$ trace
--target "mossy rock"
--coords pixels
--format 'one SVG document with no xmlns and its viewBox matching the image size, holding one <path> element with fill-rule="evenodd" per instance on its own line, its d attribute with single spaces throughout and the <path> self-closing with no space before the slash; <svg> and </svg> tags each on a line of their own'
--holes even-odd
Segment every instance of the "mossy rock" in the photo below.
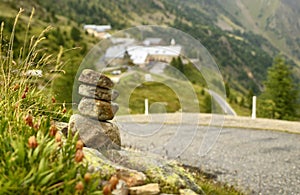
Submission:
<svg viewBox="0 0 300 195">
<path fill-rule="evenodd" d="M 148 169 L 145 174 L 146 174 L 150 182 L 155 182 L 159 183 L 162 192 L 165 193 L 179 193 L 179 190 L 182 189 L 188 188 L 199 194 L 205 194 L 201 188 L 202 187 L 198 186 L 193 176 L 182 167 L 178 164 L 175 162 L 169 162 L 164 165 L 165 166 L 159 167 L 153 167 Z"/>
<path fill-rule="evenodd" d="M 98 151 L 94 149 L 84 147 L 85 162 L 89 164 L 89 171 L 92 172 L 98 172 L 103 179 L 106 180 L 107 180 L 116 173 L 116 168 L 112 162 L 108 160 L 105 156 Z"/>
<path fill-rule="evenodd" d="M 145 153 L 126 149 L 118 150 L 108 150 L 99 152 L 99 151 L 91 149 L 85 149 L 86 160 L 105 178 L 107 178 L 115 174 L 118 167 L 124 167 L 142 172 L 147 176 L 147 183 L 158 183 L 161 189 L 161 192 L 166 193 L 178 194 L 180 189 L 190 189 L 199 194 L 204 194 L 204 193 L 200 186 L 198 186 L 195 179 L 191 173 L 186 170 L 176 162 L 165 159 L 155 154 L 149 154 L 145 155 Z"/>
</svg>

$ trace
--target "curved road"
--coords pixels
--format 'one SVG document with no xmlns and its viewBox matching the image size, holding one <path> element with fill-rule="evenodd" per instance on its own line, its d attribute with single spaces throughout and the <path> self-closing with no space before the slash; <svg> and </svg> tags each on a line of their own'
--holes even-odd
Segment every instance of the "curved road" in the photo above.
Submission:
<svg viewBox="0 0 300 195">
<path fill-rule="evenodd" d="M 214 99 L 221 107 L 223 109 L 224 113 L 230 115 L 237 116 L 236 112 L 233 109 L 226 101 L 225 99 L 215 92 L 211 90 L 207 90 Z"/>
<path fill-rule="evenodd" d="M 291 134 L 282 132 L 270 131 L 261 131 L 246 129 L 241 129 L 223 128 L 220 137 L 210 152 L 205 156 L 201 157 L 197 154 L 203 138 L 209 127 L 186 124 L 177 125 L 173 124 L 145 123 L 135 124 L 131 122 L 121 122 L 116 119 L 121 131 L 123 145 L 135 147 L 142 150 L 154 152 L 169 157 L 178 155 L 178 160 L 186 164 L 199 167 L 205 171 L 216 174 L 218 180 L 236 186 L 248 194 L 300 194 L 300 134 Z M 185 132 L 180 134 L 180 141 L 174 138 L 181 132 Z M 213 132 L 213 128 L 208 130 Z"/>
</svg>

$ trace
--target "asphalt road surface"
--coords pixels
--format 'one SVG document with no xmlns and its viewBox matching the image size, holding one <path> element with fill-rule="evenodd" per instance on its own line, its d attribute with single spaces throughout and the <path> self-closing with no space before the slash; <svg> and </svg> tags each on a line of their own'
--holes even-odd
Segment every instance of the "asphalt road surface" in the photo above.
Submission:
<svg viewBox="0 0 300 195">
<path fill-rule="evenodd" d="M 224 128 L 221 133 L 216 143 L 207 155 L 203 156 L 198 155 L 203 138 L 210 139 L 206 132 L 215 131 L 204 126 L 198 126 L 186 124 L 177 125 L 173 124 L 150 124 L 144 123 L 140 124 L 136 124 L 128 122 L 118 122 L 121 130 L 122 143 L 123 145 L 135 147 L 142 150 L 156 153 L 177 159 L 185 164 L 199 167 L 205 171 L 216 174 L 219 181 L 233 185 L 248 194 L 300 194 L 300 134 L 291 134 L 282 132 L 270 131 L 262 131 L 246 129 L 236 129 Z"/>
</svg>

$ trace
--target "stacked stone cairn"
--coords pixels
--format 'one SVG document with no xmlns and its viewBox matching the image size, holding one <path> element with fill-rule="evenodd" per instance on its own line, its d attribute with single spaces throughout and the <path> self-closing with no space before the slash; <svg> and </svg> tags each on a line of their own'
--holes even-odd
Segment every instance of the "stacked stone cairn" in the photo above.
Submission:
<svg viewBox="0 0 300 195">
<path fill-rule="evenodd" d="M 163 178 L 167 187 L 177 188 L 192 187 L 195 192 L 189 189 L 179 189 L 179 195 L 188 195 L 203 194 L 201 188 L 189 177 L 182 173 L 180 169 L 176 168 L 174 163 L 162 166 L 166 159 L 153 155 L 149 158 L 144 158 L 146 154 L 125 150 L 113 150 L 120 149 L 121 143 L 119 129 L 114 123 L 110 122 L 113 118 L 118 109 L 118 105 L 112 102 L 120 95 L 113 89 L 114 84 L 109 78 L 104 75 L 89 69 L 84 69 L 79 78 L 80 86 L 79 84 L 78 92 L 82 97 L 78 107 L 79 114 L 73 114 L 69 122 L 68 128 L 63 128 L 63 131 L 70 129 L 74 135 L 78 131 L 79 137 L 86 146 L 85 151 L 89 164 L 89 171 L 93 172 L 98 171 L 111 177 L 109 181 L 103 184 L 103 194 L 122 195 L 161 195 L 159 183 L 147 183 L 147 176 L 142 172 L 124 167 L 126 165 L 132 168 L 136 167 L 138 170 L 150 173 L 151 177 Z M 119 165 L 109 160 L 112 156 L 122 159 L 122 165 Z M 105 172 L 105 163 L 110 170 Z M 113 170 L 116 174 L 111 176 Z M 156 166 L 161 167 L 156 171 Z"/>
<path fill-rule="evenodd" d="M 109 149 L 119 149 L 121 145 L 120 135 L 118 127 L 113 123 L 109 121 L 113 119 L 115 114 L 118 109 L 118 104 L 111 102 L 116 99 L 119 95 L 117 91 L 113 90 L 114 84 L 108 77 L 98 72 L 88 69 L 84 69 L 78 79 L 80 83 L 79 87 L 78 92 L 82 97 L 78 107 L 79 114 L 74 114 L 71 118 L 69 124 L 69 129 L 71 129 L 73 134 L 77 132 L 79 133 L 79 139 L 82 140 L 86 147 L 93 148 L 98 150 Z"/>
</svg>

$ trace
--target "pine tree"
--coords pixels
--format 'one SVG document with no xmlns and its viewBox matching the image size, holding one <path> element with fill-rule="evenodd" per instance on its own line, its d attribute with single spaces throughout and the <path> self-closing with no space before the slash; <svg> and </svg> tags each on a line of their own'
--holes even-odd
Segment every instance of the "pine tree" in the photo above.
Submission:
<svg viewBox="0 0 300 195">
<path fill-rule="evenodd" d="M 172 61 L 169 63 L 176 68 L 181 72 L 184 73 L 184 65 L 180 56 L 176 57 L 178 58 L 172 58 Z"/>
<path fill-rule="evenodd" d="M 126 50 L 124 54 L 123 59 L 124 64 L 131 66 L 134 66 L 135 65 L 132 59 L 131 58 L 131 57 L 127 50 Z"/>
<path fill-rule="evenodd" d="M 203 112 L 206 113 L 211 113 L 212 111 L 212 102 L 210 94 L 206 94 L 208 95 L 205 95 L 204 99 L 204 103 Z"/>
<path fill-rule="evenodd" d="M 265 90 L 261 97 L 264 101 L 262 102 L 273 102 L 273 105 L 263 105 L 262 109 L 268 108 L 268 117 L 279 119 L 284 119 L 288 120 L 293 119 L 296 115 L 296 111 L 297 93 L 293 82 L 292 75 L 291 71 L 289 67 L 286 63 L 285 60 L 279 57 L 276 57 L 271 68 L 269 68 L 267 77 L 267 81 L 265 83 Z M 270 106 L 272 106 L 272 112 L 270 117 Z"/>
<path fill-rule="evenodd" d="M 246 99 L 247 97 L 247 107 L 250 109 L 252 109 L 252 103 L 254 94 L 252 89 L 251 88 L 248 92 Z"/>
<path fill-rule="evenodd" d="M 71 34 L 70 32 L 71 38 L 75 41 L 80 41 L 82 39 L 80 30 L 78 28 L 74 27 L 71 28 Z"/>
</svg>

